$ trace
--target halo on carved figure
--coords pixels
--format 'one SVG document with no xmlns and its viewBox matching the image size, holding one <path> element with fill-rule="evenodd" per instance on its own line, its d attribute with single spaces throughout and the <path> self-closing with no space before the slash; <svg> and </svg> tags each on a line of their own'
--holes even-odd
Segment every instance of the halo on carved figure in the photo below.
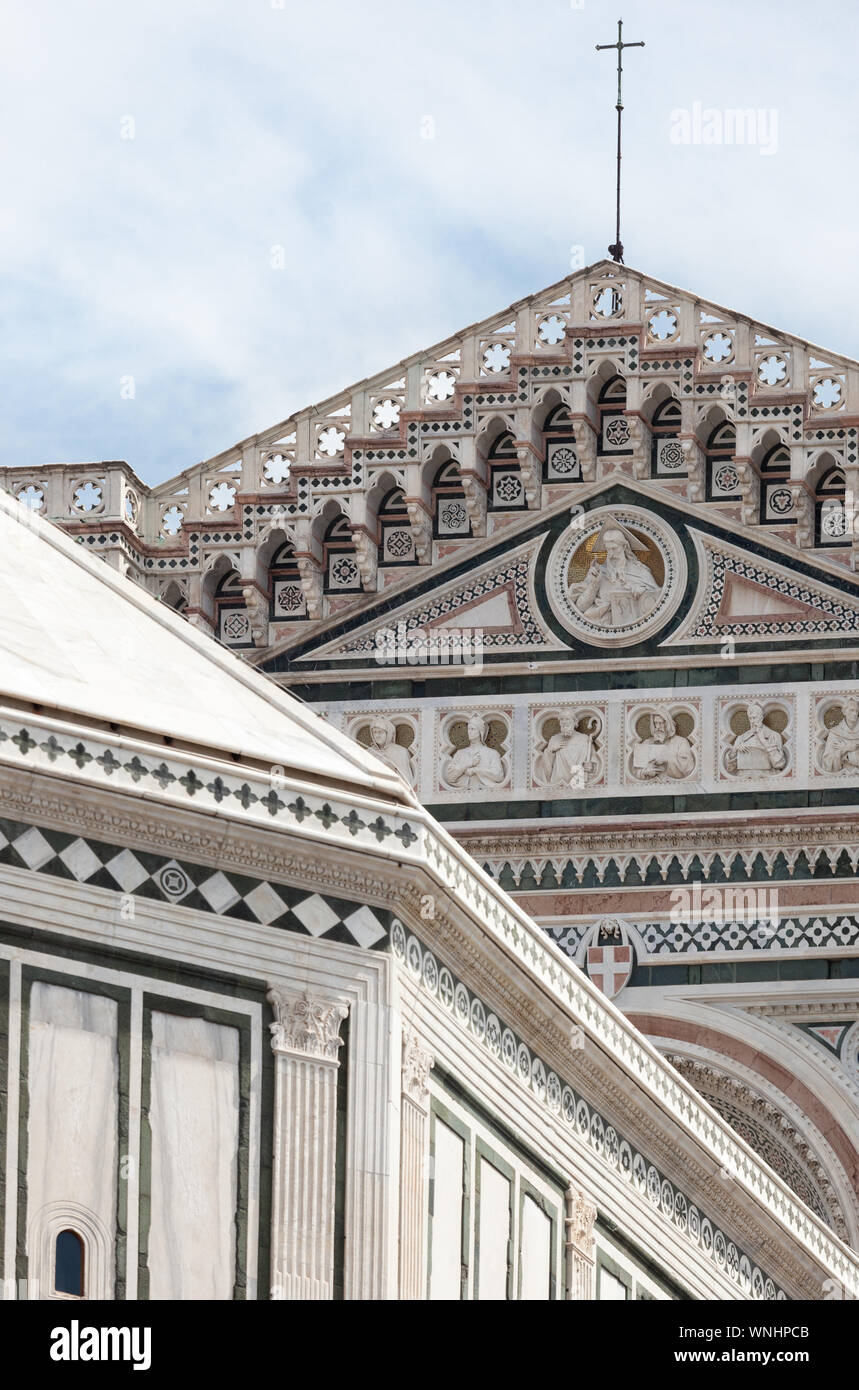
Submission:
<svg viewBox="0 0 859 1390">
<path fill-rule="evenodd" d="M 382 711 L 358 718 L 350 726 L 350 735 L 403 777 L 409 786 L 415 786 L 416 766 L 415 754 L 417 745 L 415 724 L 397 713 L 390 715 Z"/>
<path fill-rule="evenodd" d="M 445 719 L 442 728 L 442 748 L 439 766 L 439 779 L 441 787 L 459 792 L 477 793 L 506 785 L 509 778 L 509 717 L 496 711 L 474 710 L 454 713 Z"/>
<path fill-rule="evenodd" d="M 813 733 L 815 770 L 825 777 L 859 777 L 859 693 L 848 690 L 823 697 L 817 702 L 815 722 Z"/>
<path fill-rule="evenodd" d="M 634 706 L 629 715 L 628 726 L 629 751 L 627 757 L 627 774 L 631 781 L 670 782 L 694 777 L 698 766 L 698 721 L 695 709 L 691 705 L 654 703 Z"/>
<path fill-rule="evenodd" d="M 792 717 L 790 708 L 784 703 L 753 696 L 728 700 L 722 706 L 722 748 L 719 761 L 722 776 L 734 779 L 754 779 L 786 775 L 792 768 Z"/>
<path fill-rule="evenodd" d="M 644 509 L 629 507 L 602 507 L 577 519 L 555 544 L 547 564 L 546 585 L 551 608 L 564 627 L 572 634 L 598 646 L 619 647 L 633 645 L 664 626 L 673 615 L 683 596 L 687 574 L 685 557 L 678 536 L 660 519 Z"/>
<path fill-rule="evenodd" d="M 602 782 L 605 770 L 605 711 L 595 706 L 560 706 L 539 712 L 534 719 L 532 757 L 532 785 L 560 794 L 574 795 L 576 790 Z"/>
</svg>

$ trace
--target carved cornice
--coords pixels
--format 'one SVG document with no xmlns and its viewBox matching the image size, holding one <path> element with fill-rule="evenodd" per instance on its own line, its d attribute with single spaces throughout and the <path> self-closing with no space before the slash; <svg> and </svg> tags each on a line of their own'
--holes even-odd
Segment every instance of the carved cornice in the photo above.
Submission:
<svg viewBox="0 0 859 1390">
<path fill-rule="evenodd" d="M 344 1042 L 339 1036 L 339 1029 L 348 1012 L 348 1005 L 342 1002 L 333 1002 L 306 991 L 297 997 L 274 986 L 266 995 L 276 1014 L 276 1021 L 270 1024 L 272 1049 L 275 1053 L 323 1061 L 338 1065 L 338 1051 Z"/>
</svg>

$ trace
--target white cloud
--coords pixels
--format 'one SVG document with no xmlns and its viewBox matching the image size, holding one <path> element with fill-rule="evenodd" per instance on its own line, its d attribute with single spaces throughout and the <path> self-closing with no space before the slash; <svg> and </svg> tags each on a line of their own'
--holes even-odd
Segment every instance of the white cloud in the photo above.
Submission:
<svg viewBox="0 0 859 1390">
<path fill-rule="evenodd" d="M 15 326 L 0 359 L 7 462 L 122 455 L 154 482 L 565 275 L 573 242 L 596 260 L 613 237 L 614 63 L 593 46 L 615 38 L 615 18 L 594 3 L 578 10 L 561 0 L 485 5 L 326 2 L 275 9 L 265 0 L 53 3 L 12 5 L 0 61 L 5 137 L 0 205 L 0 262 Z M 857 196 L 849 181 L 852 91 L 849 43 L 832 45 L 832 29 L 856 24 L 848 4 L 827 6 L 827 25 L 811 26 L 806 6 L 753 7 L 730 0 L 695 4 L 635 0 L 625 6 L 625 36 L 648 44 L 626 56 L 624 239 L 630 264 L 842 351 L 857 352 L 856 290 L 844 277 Z M 779 151 L 767 159 L 751 148 L 671 144 L 670 111 L 696 103 L 778 109 Z M 138 384 L 134 402 L 120 402 L 118 379 L 129 372 Z M 270 251 L 285 247 L 285 269 L 271 269 Z M 135 119 L 134 140 L 120 139 L 125 116 Z M 421 120 L 433 119 L 435 139 L 421 139 Z"/>
</svg>

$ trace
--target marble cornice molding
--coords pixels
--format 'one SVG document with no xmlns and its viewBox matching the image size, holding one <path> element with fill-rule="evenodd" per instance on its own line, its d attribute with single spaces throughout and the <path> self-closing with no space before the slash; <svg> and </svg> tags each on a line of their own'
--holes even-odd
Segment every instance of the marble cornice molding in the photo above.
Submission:
<svg viewBox="0 0 859 1390">
<path fill-rule="evenodd" d="M 829 1170 L 832 1154 L 821 1155 L 818 1151 L 818 1129 L 809 1119 L 804 1126 L 795 1113 L 796 1107 L 778 1104 L 757 1085 L 728 1071 L 716 1058 L 685 1055 L 682 1051 L 666 1051 L 666 1058 L 715 1106 L 718 1100 L 736 1107 L 754 1122 L 802 1168 L 806 1169 L 827 1207 L 832 1224 L 840 1238 L 849 1243 L 847 1224 Z M 836 1158 L 842 1176 L 846 1176 L 842 1166 Z"/>
<path fill-rule="evenodd" d="M 599 1105 L 608 1117 L 621 1123 L 647 1147 L 654 1162 L 658 1163 L 673 1181 L 692 1194 L 699 1205 L 711 1212 L 738 1243 L 748 1239 L 749 1221 L 754 1221 L 757 1234 L 755 1245 L 756 1258 L 767 1265 L 773 1276 L 796 1290 L 798 1295 L 811 1299 L 820 1298 L 820 1282 L 806 1264 L 787 1255 L 784 1241 L 778 1242 L 755 1215 L 748 1202 L 740 1201 L 733 1193 L 734 1179 L 727 1169 L 714 1170 L 705 1166 L 696 1158 L 690 1146 L 685 1145 L 679 1158 L 676 1137 L 666 1134 L 664 1125 L 656 1122 L 652 1113 L 641 1105 L 634 1094 L 626 1091 L 609 1075 L 586 1058 L 582 1064 L 590 1085 L 580 1083 L 583 1094 L 593 1096 L 593 1105 Z"/>
<path fill-rule="evenodd" d="M 733 855 L 744 848 L 769 849 L 774 853 L 783 848 L 801 850 L 813 842 L 818 851 L 830 845 L 842 848 L 852 844 L 859 854 L 859 809 L 852 820 L 833 820 L 820 823 L 812 819 L 819 811 L 805 812 L 799 806 L 792 821 L 781 820 L 777 823 L 748 819 L 738 812 L 736 822 L 715 825 L 706 823 L 645 826 L 632 821 L 624 827 L 595 824 L 577 825 L 556 831 L 524 825 L 520 829 L 502 828 L 497 835 L 484 827 L 479 831 L 470 831 L 457 824 L 452 831 L 461 845 L 476 859 L 495 858 L 572 858 L 584 861 L 595 856 L 610 857 L 619 852 L 627 858 L 640 854 L 712 852 L 730 851 Z"/>
<path fill-rule="evenodd" d="M 859 1018 L 859 981 L 855 981 L 857 992 L 855 997 L 842 999 L 823 997 L 816 1000 L 791 1003 L 757 1003 L 745 1005 L 745 1011 L 764 1018 L 800 1021 L 807 1019 L 818 1020 L 822 1013 L 833 1017 Z"/>
</svg>

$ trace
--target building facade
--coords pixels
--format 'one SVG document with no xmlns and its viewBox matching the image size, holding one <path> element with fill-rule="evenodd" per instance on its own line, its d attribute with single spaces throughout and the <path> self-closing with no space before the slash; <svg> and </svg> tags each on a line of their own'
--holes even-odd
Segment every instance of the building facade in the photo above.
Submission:
<svg viewBox="0 0 859 1390">
<path fill-rule="evenodd" d="M 325 716 L 312 730 L 382 784 L 372 805 L 337 801 L 357 773 L 337 768 L 316 804 L 284 753 L 249 754 L 241 738 L 183 733 L 165 704 L 160 736 L 208 748 L 218 773 L 161 764 L 173 780 L 144 789 L 163 824 L 164 871 L 178 895 L 160 894 L 153 923 L 116 928 L 109 947 L 194 976 L 161 991 L 99 958 L 109 1003 L 54 996 L 57 982 L 17 976 L 18 1066 L 25 1027 L 69 1027 L 126 1046 L 140 1113 L 137 1225 L 113 1253 L 117 1293 L 161 1295 L 158 1280 L 186 1277 L 168 1252 L 172 1215 L 141 1256 L 140 1214 L 181 1133 L 182 1057 L 192 1056 L 236 1098 L 198 1120 L 227 1125 L 216 1147 L 242 1155 L 256 1214 L 242 1230 L 247 1292 L 273 1287 L 284 1296 L 481 1296 L 652 1297 L 819 1296 L 848 1288 L 859 1227 L 859 891 L 855 771 L 859 764 L 858 588 L 854 560 L 859 366 L 625 267 L 603 262 L 150 490 L 123 463 L 5 471 L 6 490 L 73 536 L 63 555 L 97 555 L 162 601 L 149 618 L 298 718 L 280 685 Z M 286 1214 L 308 1174 L 277 1123 L 285 1105 L 327 1116 L 327 1149 L 314 1157 L 336 1197 L 314 1243 Z M 135 799 L 160 764 L 88 787 L 111 741 L 80 768 L 61 833 L 70 835 L 88 797 Z M 244 841 L 277 839 L 277 873 L 264 879 L 289 921 L 255 915 Z M 41 711 L 29 711 L 25 753 L 10 732 L 0 758 L 57 778 Z M 214 890 L 251 927 L 258 961 L 205 903 L 198 873 L 225 877 L 224 844 L 239 876 Z M 241 1051 L 242 1023 L 228 1021 L 222 974 L 253 1037 L 274 1023 L 275 1060 Z M 222 779 L 224 753 L 257 762 L 268 792 Z M 17 1272 L 54 1238 L 16 1216 Z M 98 875 L 130 841 L 126 823 L 95 849 L 99 892 L 121 890 Z M 270 1089 L 273 1135 L 247 1156 L 253 1074 L 259 1125 Z M 181 857 L 166 825 L 174 819 L 218 828 Z M 85 671 L 86 637 L 51 634 Z M 298 918 L 285 886 L 320 898 Z M 45 1133 L 21 1127 L 18 1150 L 39 1151 Z M 260 1207 L 267 1152 L 274 1156 L 269 1208 Z M 192 987 L 199 1012 L 168 1008 Z M 218 1285 L 201 1296 L 230 1296 L 224 1262 Z M 15 874 L 42 881 L 9 850 Z M 37 1187 L 39 1210 L 63 1199 Z M 136 842 L 154 852 L 150 822 Z M 151 716 L 140 715 L 151 761 Z M 135 726 L 115 708 L 106 723 Z"/>
</svg>

